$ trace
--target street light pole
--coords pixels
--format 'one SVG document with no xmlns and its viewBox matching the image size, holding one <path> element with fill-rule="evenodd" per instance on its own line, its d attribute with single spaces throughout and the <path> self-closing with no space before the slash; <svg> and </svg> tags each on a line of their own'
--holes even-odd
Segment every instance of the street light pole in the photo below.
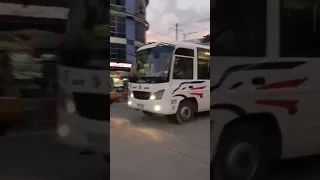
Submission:
<svg viewBox="0 0 320 180">
<path fill-rule="evenodd" d="M 196 32 L 191 32 L 189 33 L 184 33 L 183 36 L 183 40 L 185 41 L 187 36 L 193 34 L 198 33 Z"/>
</svg>

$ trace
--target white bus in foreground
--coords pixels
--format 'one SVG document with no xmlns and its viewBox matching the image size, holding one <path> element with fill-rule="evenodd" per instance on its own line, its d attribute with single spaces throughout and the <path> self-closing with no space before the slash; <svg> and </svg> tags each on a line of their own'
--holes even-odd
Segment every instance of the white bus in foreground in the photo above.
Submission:
<svg viewBox="0 0 320 180">
<path fill-rule="evenodd" d="M 226 0 L 220 1 L 216 0 L 211 27 L 216 27 L 216 32 L 211 31 L 212 40 L 211 45 L 212 52 L 211 73 L 211 156 L 212 178 L 219 180 L 259 180 L 265 178 L 267 169 L 274 160 L 320 154 L 320 130 L 319 111 L 320 87 L 319 79 L 320 57 L 320 0 Z"/>
<path fill-rule="evenodd" d="M 110 161 L 110 151 L 109 142 L 110 138 L 109 134 L 110 130 L 110 88 L 109 53 L 109 43 L 108 28 L 109 14 L 108 4 L 104 4 L 105 1 L 99 1 L 96 7 L 89 8 L 91 0 L 81 0 L 72 2 L 77 4 L 70 4 L 71 7 L 68 19 L 68 29 L 66 35 L 66 40 L 60 50 L 59 56 L 60 60 L 58 74 L 59 74 L 58 115 L 58 126 L 57 131 L 59 140 L 64 143 L 79 149 L 82 152 L 99 153 L 105 157 L 106 161 Z M 84 12 L 87 8 L 88 12 Z"/>
<path fill-rule="evenodd" d="M 137 50 L 136 59 L 132 66 L 129 81 L 128 105 L 133 108 L 143 111 L 146 115 L 158 114 L 172 117 L 180 124 L 184 123 L 192 119 L 195 112 L 210 111 L 210 84 L 209 80 L 210 76 L 210 47 L 186 42 L 174 42 L 172 43 L 155 43 L 143 46 Z"/>
</svg>

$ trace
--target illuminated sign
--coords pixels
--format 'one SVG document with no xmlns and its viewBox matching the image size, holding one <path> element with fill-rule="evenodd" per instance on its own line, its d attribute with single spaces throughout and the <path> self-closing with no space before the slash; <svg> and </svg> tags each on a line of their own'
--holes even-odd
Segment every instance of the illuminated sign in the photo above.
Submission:
<svg viewBox="0 0 320 180">
<path fill-rule="evenodd" d="M 127 68 L 131 68 L 131 64 L 129 63 L 120 63 L 110 62 L 110 67 L 114 67 Z"/>
</svg>

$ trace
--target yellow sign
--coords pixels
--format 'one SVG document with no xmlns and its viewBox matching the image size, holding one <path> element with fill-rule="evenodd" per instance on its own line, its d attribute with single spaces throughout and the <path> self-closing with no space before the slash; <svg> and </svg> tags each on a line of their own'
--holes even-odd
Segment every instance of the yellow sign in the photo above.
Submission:
<svg viewBox="0 0 320 180">
<path fill-rule="evenodd" d="M 100 37 L 109 37 L 109 25 L 107 24 L 103 25 L 96 25 L 93 30 L 95 36 Z"/>
</svg>

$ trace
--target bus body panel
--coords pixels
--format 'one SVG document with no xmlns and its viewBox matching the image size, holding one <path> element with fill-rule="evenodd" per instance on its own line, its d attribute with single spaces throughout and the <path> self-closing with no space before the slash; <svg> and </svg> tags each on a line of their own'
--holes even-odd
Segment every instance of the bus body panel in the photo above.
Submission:
<svg viewBox="0 0 320 180">
<path fill-rule="evenodd" d="M 172 94 L 173 88 L 167 83 L 147 84 L 135 83 L 128 83 L 129 87 L 128 99 L 129 105 L 132 108 L 155 113 L 159 113 L 167 115 L 172 114 L 174 114 L 176 110 L 171 106 Z M 161 90 L 165 90 L 162 96 L 162 99 L 158 100 L 149 100 L 149 97 L 154 93 Z M 149 94 L 148 97 L 141 99 L 143 98 L 132 97 L 132 96 L 136 91 L 140 92 L 144 92 L 145 94 Z M 155 106 L 160 106 L 160 111 L 155 111 Z"/>
<path fill-rule="evenodd" d="M 173 42 L 168 45 L 174 45 L 174 52 L 180 48 L 185 48 L 189 50 L 193 50 L 194 56 L 172 55 L 170 64 L 169 69 L 168 78 L 168 82 L 164 83 L 157 83 L 129 82 L 129 90 L 130 92 L 137 91 L 149 92 L 151 94 L 149 96 L 158 91 L 165 89 L 162 99 L 156 100 L 148 100 L 150 99 L 140 100 L 131 96 L 130 93 L 128 95 L 128 103 L 130 107 L 144 111 L 165 115 L 171 115 L 176 113 L 178 108 L 181 101 L 190 98 L 194 98 L 197 102 L 198 108 L 194 111 L 198 112 L 209 111 L 210 109 L 210 82 L 209 78 L 205 79 L 198 79 L 198 48 L 204 49 L 209 51 L 211 47 L 197 44 L 190 43 L 184 42 Z M 175 61 L 176 57 L 192 59 L 193 73 L 192 78 L 188 79 L 173 79 L 173 72 L 175 65 Z M 137 52 L 150 49 L 155 48 L 159 45 L 165 44 L 167 43 L 153 43 L 140 47 Z M 155 106 L 161 106 L 161 109 L 157 111 L 155 110 Z"/>
<path fill-rule="evenodd" d="M 62 107 L 58 107 L 58 127 L 57 132 L 59 136 L 60 141 L 67 144 L 81 149 L 100 153 L 105 154 L 109 153 L 109 144 L 110 120 L 104 120 L 104 121 L 92 119 L 80 116 L 77 112 L 73 113 L 69 113 L 66 109 Z M 109 71 L 93 70 L 73 68 L 63 66 L 59 66 L 59 83 L 60 87 L 65 95 L 60 94 L 59 97 L 69 96 L 72 98 L 73 93 L 88 93 L 93 95 L 98 94 L 105 95 L 106 98 L 109 98 L 110 90 L 108 77 L 110 78 Z M 106 113 L 108 113 L 109 109 L 106 109 Z M 76 101 L 74 106 L 77 106 Z M 108 99 L 106 102 L 110 100 Z"/>
<path fill-rule="evenodd" d="M 132 97 L 130 93 L 128 95 L 128 99 L 130 107 L 141 110 L 155 113 L 159 114 L 168 115 L 175 114 L 179 105 L 182 100 L 189 98 L 195 98 L 198 103 L 198 107 L 197 112 L 209 111 L 210 96 L 209 89 L 210 86 L 208 81 L 188 80 L 190 81 L 182 80 L 173 80 L 169 83 L 151 84 L 129 83 L 129 91 L 134 94 L 133 90 L 134 91 L 139 91 L 149 93 L 151 94 L 149 96 L 156 92 L 164 89 L 165 90 L 161 100 L 150 100 L 148 99 L 144 100 L 140 100 L 136 98 Z M 160 111 L 155 111 L 155 106 L 159 106 L 161 107 Z"/>
<path fill-rule="evenodd" d="M 110 75 L 108 70 L 94 70 L 86 69 L 72 68 L 63 66 L 59 66 L 58 70 L 60 75 L 59 83 L 66 89 L 70 92 L 87 92 L 105 94 L 109 94 L 110 92 Z"/>
<path fill-rule="evenodd" d="M 239 58 L 236 60 L 226 60 L 222 58 L 214 58 L 211 80 L 212 91 L 211 98 L 211 105 L 216 106 L 220 104 L 229 104 L 244 109 L 247 114 L 264 113 L 271 113 L 276 119 L 282 134 L 282 158 L 288 158 L 316 154 L 320 152 L 320 136 L 318 136 L 320 129 L 320 123 L 317 119 L 317 99 L 320 98 L 319 90 L 319 86 L 316 80 L 318 76 L 316 68 L 319 64 L 316 59 L 290 58 L 282 58 L 266 61 L 248 60 L 249 58 L 243 59 Z M 221 121 L 226 124 L 235 119 L 227 119 L 215 116 L 216 112 L 222 109 L 212 109 L 212 118 L 215 122 Z M 233 72 L 229 71 L 235 66 L 249 65 Z M 264 84 L 259 85 L 259 83 L 253 81 L 260 78 L 265 80 Z M 214 126 L 213 135 L 220 132 Z M 235 86 L 239 81 L 241 85 Z M 232 109 L 228 113 L 233 114 Z"/>
<path fill-rule="evenodd" d="M 210 84 L 209 80 L 200 80 L 195 79 L 191 80 L 172 80 L 171 84 L 175 92 L 172 93 L 172 97 L 174 101 L 175 99 L 176 105 L 177 107 L 181 101 L 190 98 L 195 98 L 197 102 L 198 110 L 197 108 L 196 112 L 200 112 L 209 111 L 210 109 L 210 92 L 209 94 L 210 88 Z"/>
<path fill-rule="evenodd" d="M 320 54 L 316 52 L 319 47 L 318 39 L 319 35 L 319 15 L 318 7 L 319 1 L 287 0 L 275 0 L 257 1 L 246 0 L 242 1 L 217 1 L 212 12 L 216 12 L 213 24 L 218 31 L 214 32 L 211 44 L 213 44 L 213 51 L 211 59 L 211 120 L 214 124 L 211 129 L 211 147 L 213 156 L 221 134 L 227 124 L 242 116 L 236 113 L 243 110 L 247 114 L 269 113 L 275 118 L 281 133 L 281 137 L 282 158 L 289 158 L 316 154 L 320 154 L 320 123 L 318 119 L 318 104 L 320 84 L 318 83 L 319 73 L 318 68 L 320 64 L 319 60 Z M 229 3 L 234 3 L 234 9 L 230 8 Z M 223 46 L 222 40 L 227 42 L 228 46 Z M 233 22 L 228 17 L 238 19 Z M 234 51 L 243 47 L 244 51 Z M 223 51 L 216 50 L 219 46 Z"/>
<path fill-rule="evenodd" d="M 71 114 L 65 111 L 64 109 L 58 108 L 59 126 L 58 124 L 59 141 L 77 148 L 80 150 L 84 150 L 89 151 L 105 154 L 109 153 L 110 146 L 109 139 L 109 135 L 110 123 L 101 122 L 99 121 L 89 120 L 80 116 L 76 114 Z M 61 135 L 62 131 L 67 128 L 69 132 L 67 134 Z"/>
</svg>

